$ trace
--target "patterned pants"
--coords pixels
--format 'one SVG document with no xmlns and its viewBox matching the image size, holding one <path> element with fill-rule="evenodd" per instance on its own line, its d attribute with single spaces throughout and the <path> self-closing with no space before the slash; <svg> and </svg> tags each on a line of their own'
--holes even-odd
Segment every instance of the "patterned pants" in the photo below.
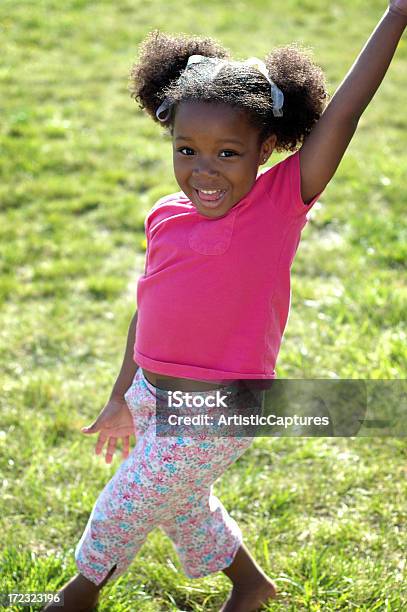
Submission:
<svg viewBox="0 0 407 612">
<path fill-rule="evenodd" d="M 75 550 L 75 560 L 80 573 L 98 586 L 116 564 L 112 581 L 125 572 L 150 531 L 159 526 L 172 540 L 186 575 L 190 578 L 198 578 L 223 569 L 231 564 L 242 541 L 241 530 L 212 491 L 213 484 L 223 473 L 252 443 L 253 437 L 211 437 L 207 436 L 181 437 L 161 437 L 156 435 L 156 403 L 158 396 L 168 393 L 148 383 L 140 367 L 125 398 L 134 421 L 136 445 L 127 459 L 123 461 L 96 501 L 83 534 Z M 202 414 L 203 409 L 192 406 L 189 414 Z M 213 391 L 189 392 L 204 398 Z"/>
</svg>

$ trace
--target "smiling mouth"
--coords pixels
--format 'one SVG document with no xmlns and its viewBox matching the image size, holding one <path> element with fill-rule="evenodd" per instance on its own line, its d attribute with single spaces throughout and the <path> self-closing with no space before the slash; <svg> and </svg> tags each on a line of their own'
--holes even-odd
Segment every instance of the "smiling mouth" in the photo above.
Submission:
<svg viewBox="0 0 407 612">
<path fill-rule="evenodd" d="M 222 189 L 214 190 L 206 190 L 198 189 L 194 188 L 194 190 L 197 195 L 200 202 L 204 206 L 210 208 L 215 208 L 221 204 L 226 193 L 226 190 L 220 190 Z"/>
</svg>

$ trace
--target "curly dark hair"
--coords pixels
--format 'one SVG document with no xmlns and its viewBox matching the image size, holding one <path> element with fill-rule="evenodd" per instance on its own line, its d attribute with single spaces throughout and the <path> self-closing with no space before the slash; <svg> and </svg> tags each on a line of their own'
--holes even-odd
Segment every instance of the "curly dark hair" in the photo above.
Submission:
<svg viewBox="0 0 407 612">
<path fill-rule="evenodd" d="M 320 67 L 315 64 L 308 50 L 296 44 L 277 48 L 264 59 L 271 78 L 284 93 L 283 117 L 274 117 L 269 83 L 257 68 L 232 60 L 230 52 L 212 38 L 204 38 L 182 34 L 174 36 L 154 30 L 142 41 L 138 60 L 131 68 L 129 88 L 132 97 L 157 121 L 156 111 L 166 97 L 174 110 L 181 101 L 202 101 L 231 105 L 246 112 L 249 120 L 259 132 L 260 142 L 275 133 L 277 151 L 295 151 L 304 140 L 320 117 L 326 105 L 328 97 L 324 75 Z M 210 70 L 194 69 L 185 70 L 190 55 L 196 55 L 229 60 L 214 77 Z M 172 132 L 174 112 L 170 112 L 167 120 L 161 123 Z"/>
</svg>

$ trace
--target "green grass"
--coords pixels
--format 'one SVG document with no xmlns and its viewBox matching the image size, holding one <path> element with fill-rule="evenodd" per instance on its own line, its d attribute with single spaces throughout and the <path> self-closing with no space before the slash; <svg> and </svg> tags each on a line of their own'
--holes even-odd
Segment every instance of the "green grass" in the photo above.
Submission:
<svg viewBox="0 0 407 612">
<path fill-rule="evenodd" d="M 171 171 L 171 142 L 136 106 L 127 93 L 127 76 L 139 43 L 151 29 L 215 36 L 240 58 L 265 55 L 272 47 L 296 40 L 312 48 L 327 76 L 330 93 L 334 92 L 385 9 L 386 2 L 289 0 L 281 4 L 242 0 L 230 4 L 212 0 L 175 2 L 128 0 L 109 1 L 3 0 L 0 6 L 0 32 L 3 43 L 0 64 L 0 249 L 1 357 L 0 434 L 0 523 L 1 527 L 0 592 L 55 590 L 75 572 L 73 551 L 98 493 L 117 468 L 119 456 L 111 467 L 93 455 L 94 440 L 85 439 L 78 430 L 102 409 L 120 367 L 129 322 L 135 308 L 136 282 L 144 263 L 143 219 L 158 197 L 178 189 Z M 216 493 L 239 524 L 256 559 L 280 586 L 282 601 L 268 607 L 269 611 L 402 610 L 406 603 L 405 552 L 406 447 L 402 438 L 262 438 L 217 482 Z M 404 218 L 407 198 L 406 95 L 407 45 L 404 37 L 383 84 L 365 114 L 338 172 L 313 210 L 294 263 L 292 308 L 277 367 L 280 378 L 404 378 L 406 365 L 405 282 L 406 236 Z M 103 591 L 100 611 L 217 610 L 229 590 L 228 580 L 221 574 L 188 581 L 169 540 L 157 530 L 151 534 L 127 574 Z"/>
</svg>

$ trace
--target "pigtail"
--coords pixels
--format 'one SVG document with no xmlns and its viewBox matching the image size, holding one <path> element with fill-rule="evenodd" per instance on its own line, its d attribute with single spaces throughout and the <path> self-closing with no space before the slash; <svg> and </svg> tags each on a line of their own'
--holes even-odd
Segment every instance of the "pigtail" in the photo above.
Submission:
<svg viewBox="0 0 407 612">
<path fill-rule="evenodd" d="M 272 130 L 277 136 L 276 151 L 294 151 L 304 140 L 320 117 L 326 105 L 328 97 L 324 75 L 320 67 L 315 64 L 309 51 L 295 43 L 287 46 L 277 48 L 267 56 L 265 62 L 271 78 L 284 93 L 283 117 L 272 120 Z"/>
<path fill-rule="evenodd" d="M 164 98 L 163 90 L 178 78 L 186 66 L 190 56 L 195 54 L 210 57 L 228 58 L 230 53 L 214 39 L 183 35 L 172 36 L 155 30 L 144 39 L 140 45 L 139 59 L 131 68 L 129 83 L 129 90 L 132 98 L 138 101 L 140 107 L 146 110 L 157 122 L 156 111 Z"/>
</svg>

